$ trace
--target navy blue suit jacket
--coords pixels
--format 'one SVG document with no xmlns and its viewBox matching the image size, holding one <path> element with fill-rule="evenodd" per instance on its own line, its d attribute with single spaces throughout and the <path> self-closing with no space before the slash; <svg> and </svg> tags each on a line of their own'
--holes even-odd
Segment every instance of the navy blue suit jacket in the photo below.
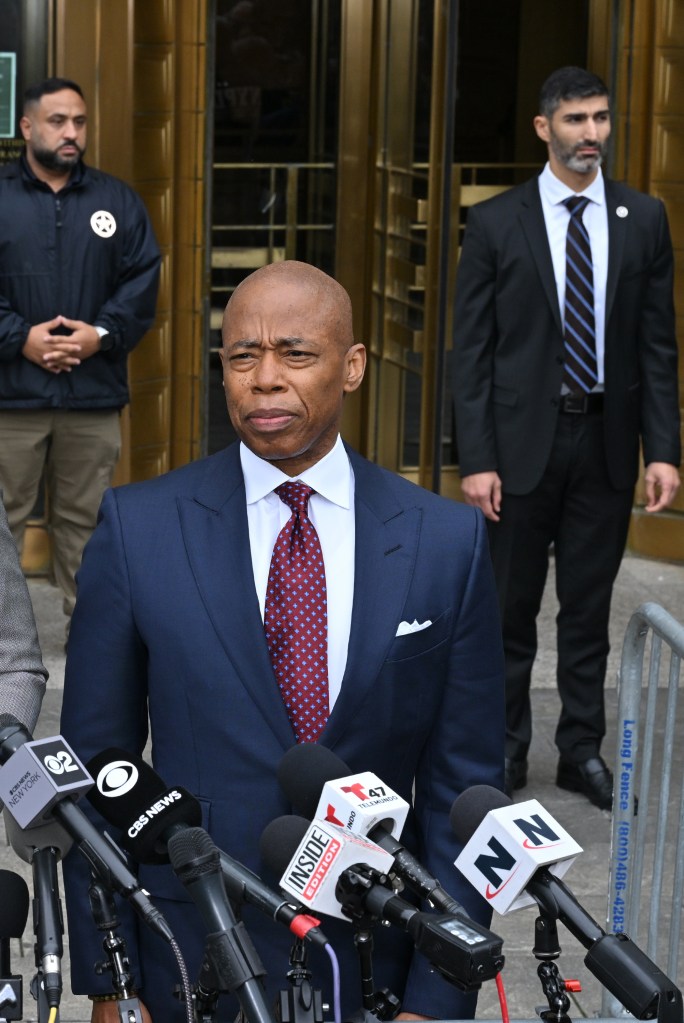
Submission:
<svg viewBox="0 0 684 1023">
<path fill-rule="evenodd" d="M 202 801 L 205 825 L 219 846 L 273 883 L 259 859 L 258 841 L 267 822 L 291 811 L 276 782 L 276 767 L 294 738 L 269 661 L 251 566 L 244 486 L 237 444 L 226 450 L 154 480 L 109 491 L 103 501 L 99 525 L 87 547 L 78 579 L 78 598 L 69 641 L 62 724 L 63 734 L 84 760 L 114 744 L 141 753 L 151 729 L 153 765 L 168 784 L 183 784 Z M 504 720 L 503 671 L 497 603 L 489 562 L 484 520 L 479 512 L 429 493 L 349 452 L 355 478 L 356 549 L 354 599 L 347 663 L 340 694 L 321 739 L 355 770 L 371 770 L 410 802 L 414 783 L 416 813 L 404 832 L 415 852 L 452 893 L 482 919 L 484 904 L 452 866 L 458 849 L 447 822 L 452 801 L 462 790 L 476 783 L 502 784 Z M 443 1017 L 472 1016 L 474 1004 L 430 971 L 426 959 L 412 959 L 404 934 L 376 935 L 375 984 L 395 989 L 410 1010 Z M 65 867 L 74 990 L 84 993 L 108 989 L 91 971 L 102 941 L 87 919 L 85 870 L 73 852 Z M 168 867 L 140 867 L 141 881 L 172 924 L 195 980 L 201 957 L 204 930 L 198 914 Z M 129 933 L 129 950 L 155 1023 L 175 1019 L 168 989 L 178 978 L 170 952 L 161 940 L 137 927 Z M 243 916 L 268 971 L 269 997 L 285 983 L 291 937 L 286 929 L 247 907 Z M 361 997 L 350 925 L 327 920 L 323 924 L 340 958 L 346 1012 L 360 1007 Z M 328 957 L 309 954 L 315 983 L 331 996 Z M 421 632 L 396 637 L 400 621 L 433 622 Z"/>
</svg>

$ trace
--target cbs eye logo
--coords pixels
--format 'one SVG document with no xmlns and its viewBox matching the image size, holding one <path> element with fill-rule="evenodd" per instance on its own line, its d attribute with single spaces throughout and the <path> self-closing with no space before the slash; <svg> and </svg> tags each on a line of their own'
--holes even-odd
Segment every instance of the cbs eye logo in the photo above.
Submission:
<svg viewBox="0 0 684 1023">
<path fill-rule="evenodd" d="M 117 760 L 109 763 L 102 768 L 97 776 L 96 783 L 98 791 L 105 797 L 114 798 L 128 793 L 137 783 L 139 772 L 135 765 L 125 760 Z"/>
</svg>

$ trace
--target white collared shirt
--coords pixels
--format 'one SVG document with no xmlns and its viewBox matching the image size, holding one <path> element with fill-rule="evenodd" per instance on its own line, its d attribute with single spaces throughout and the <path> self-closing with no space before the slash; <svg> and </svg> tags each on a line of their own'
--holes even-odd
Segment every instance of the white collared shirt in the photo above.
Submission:
<svg viewBox="0 0 684 1023">
<path fill-rule="evenodd" d="M 315 490 L 309 501 L 309 516 L 318 533 L 325 565 L 328 619 L 328 667 L 330 710 L 339 694 L 346 664 L 353 602 L 355 537 L 354 475 L 340 436 L 326 457 L 293 479 L 301 480 Z M 263 621 L 265 598 L 272 552 L 279 532 L 291 516 L 290 508 L 273 492 L 278 485 L 291 479 L 274 465 L 258 457 L 241 442 L 240 457 L 245 484 L 250 547 L 255 586 Z"/>
<path fill-rule="evenodd" d="M 556 177 L 548 162 L 539 177 L 539 188 L 546 229 L 550 247 L 561 315 L 564 316 L 566 260 L 566 240 L 569 217 L 567 208 L 563 206 L 564 200 L 573 195 L 578 194 L 590 200 L 582 216 L 590 240 L 593 266 L 594 288 L 594 304 L 598 374 L 598 388 L 603 389 L 604 379 L 605 321 L 605 306 L 608 265 L 608 223 L 604 181 L 600 167 L 594 180 L 582 193 L 576 193 Z"/>
</svg>

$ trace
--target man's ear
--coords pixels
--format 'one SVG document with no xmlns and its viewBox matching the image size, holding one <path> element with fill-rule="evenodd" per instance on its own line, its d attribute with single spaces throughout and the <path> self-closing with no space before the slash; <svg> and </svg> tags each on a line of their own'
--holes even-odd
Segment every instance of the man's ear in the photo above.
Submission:
<svg viewBox="0 0 684 1023">
<path fill-rule="evenodd" d="M 24 116 L 20 119 L 19 125 L 24 139 L 26 141 L 30 138 L 31 132 L 31 123 L 28 117 Z"/>
<path fill-rule="evenodd" d="M 366 350 L 364 344 L 358 343 L 351 346 L 348 350 L 345 356 L 346 366 L 346 375 L 343 390 L 348 393 L 357 390 L 363 379 L 366 363 Z"/>
<path fill-rule="evenodd" d="M 534 118 L 533 123 L 536 133 L 540 139 L 547 143 L 550 141 L 550 128 L 548 118 L 542 115 L 538 115 Z"/>
</svg>

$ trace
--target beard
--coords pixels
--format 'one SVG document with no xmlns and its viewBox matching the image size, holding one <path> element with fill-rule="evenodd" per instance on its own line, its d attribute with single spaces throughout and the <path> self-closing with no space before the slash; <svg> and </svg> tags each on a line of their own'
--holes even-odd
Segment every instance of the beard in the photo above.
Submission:
<svg viewBox="0 0 684 1023">
<path fill-rule="evenodd" d="M 551 130 L 549 142 L 554 155 L 559 162 L 572 171 L 583 174 L 590 173 L 600 166 L 607 154 L 608 148 L 607 140 L 590 142 L 582 141 L 572 145 L 567 145 Z M 580 155 L 580 149 L 592 148 L 596 151 L 591 155 Z"/>
<path fill-rule="evenodd" d="M 76 149 L 75 155 L 67 157 L 61 154 L 61 147 L 56 150 L 45 149 L 34 145 L 32 148 L 32 154 L 36 161 L 49 171 L 59 171 L 70 170 L 77 165 L 83 156 L 85 150 L 75 143 L 70 143 L 69 147 Z"/>
</svg>

